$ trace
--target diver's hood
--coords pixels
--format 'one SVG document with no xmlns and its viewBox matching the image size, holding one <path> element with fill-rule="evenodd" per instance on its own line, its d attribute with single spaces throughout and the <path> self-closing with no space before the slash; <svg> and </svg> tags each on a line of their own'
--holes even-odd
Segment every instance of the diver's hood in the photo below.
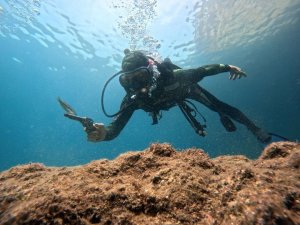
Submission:
<svg viewBox="0 0 300 225">
<path fill-rule="evenodd" d="M 133 100 L 132 96 L 136 96 L 136 93 L 142 89 L 147 89 L 145 94 L 151 97 L 153 92 L 157 87 L 157 81 L 160 74 L 158 70 L 156 65 L 156 61 L 151 57 L 146 56 L 146 54 L 142 51 L 130 51 L 129 49 L 125 49 L 124 52 L 125 55 L 122 61 L 122 70 L 113 75 L 108 79 L 104 85 L 101 96 L 101 106 L 103 111 L 105 115 L 109 117 L 113 117 L 119 114 L 123 110 L 121 110 L 114 114 L 108 114 L 104 107 L 104 94 L 107 86 L 115 77 L 119 76 L 119 81 L 123 88 L 125 89 L 127 93 L 131 94 L 131 97 Z"/>
<path fill-rule="evenodd" d="M 129 49 L 125 49 L 124 52 L 125 55 L 122 61 L 122 72 L 131 72 L 136 69 L 142 67 L 147 67 L 149 63 L 148 61 L 148 57 L 141 51 L 130 51 Z"/>
</svg>

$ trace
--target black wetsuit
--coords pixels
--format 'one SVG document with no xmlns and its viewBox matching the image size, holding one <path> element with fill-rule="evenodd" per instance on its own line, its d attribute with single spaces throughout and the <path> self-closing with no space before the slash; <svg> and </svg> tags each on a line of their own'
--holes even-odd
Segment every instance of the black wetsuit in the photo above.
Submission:
<svg viewBox="0 0 300 225">
<path fill-rule="evenodd" d="M 106 128 L 107 132 L 105 139 L 106 141 L 111 140 L 118 136 L 121 131 L 125 126 L 131 117 L 134 111 L 138 109 L 142 109 L 147 112 L 156 112 L 160 110 L 167 110 L 172 107 L 176 106 L 176 103 L 185 99 L 191 99 L 201 103 L 219 114 L 222 122 L 222 118 L 230 118 L 246 126 L 249 130 L 255 134 L 260 129 L 239 110 L 221 101 L 197 84 L 200 81 L 205 77 L 225 72 L 229 72 L 231 68 L 227 65 L 219 64 L 214 64 L 210 65 L 206 65 L 195 69 L 177 69 L 173 71 L 173 80 L 167 84 L 160 85 L 158 94 L 151 98 L 147 96 L 137 97 L 134 101 L 132 98 L 132 94 L 127 94 L 124 98 L 121 105 L 121 113 L 117 116 L 114 119 Z M 162 72 L 161 77 L 165 76 Z M 223 124 L 227 130 L 227 127 Z"/>
</svg>

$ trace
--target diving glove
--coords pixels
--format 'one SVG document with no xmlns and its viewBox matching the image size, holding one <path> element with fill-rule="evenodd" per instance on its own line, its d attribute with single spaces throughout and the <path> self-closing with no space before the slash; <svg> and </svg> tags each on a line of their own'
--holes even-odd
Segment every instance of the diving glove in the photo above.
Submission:
<svg viewBox="0 0 300 225">
<path fill-rule="evenodd" d="M 96 129 L 93 131 L 88 131 L 86 128 L 85 130 L 87 133 L 88 140 L 92 142 L 96 142 L 103 141 L 105 139 L 106 135 L 107 132 L 103 123 L 94 123 L 93 126 Z"/>
</svg>

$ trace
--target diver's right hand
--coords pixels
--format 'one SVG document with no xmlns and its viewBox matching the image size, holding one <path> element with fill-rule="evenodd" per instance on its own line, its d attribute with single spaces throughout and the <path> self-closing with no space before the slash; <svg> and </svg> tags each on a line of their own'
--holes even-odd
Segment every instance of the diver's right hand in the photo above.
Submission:
<svg viewBox="0 0 300 225">
<path fill-rule="evenodd" d="M 88 141 L 95 142 L 103 141 L 105 139 L 106 135 L 107 132 L 103 123 L 94 123 L 93 126 L 95 129 L 94 131 L 88 132 L 85 128 L 85 130 L 87 133 L 87 135 Z"/>
</svg>

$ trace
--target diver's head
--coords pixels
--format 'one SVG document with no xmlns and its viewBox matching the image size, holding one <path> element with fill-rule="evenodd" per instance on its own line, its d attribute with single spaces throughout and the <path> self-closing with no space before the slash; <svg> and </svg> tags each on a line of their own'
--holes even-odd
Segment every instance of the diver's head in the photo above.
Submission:
<svg viewBox="0 0 300 225">
<path fill-rule="evenodd" d="M 124 52 L 125 55 L 122 61 L 122 71 L 125 72 L 129 72 L 141 67 L 147 67 L 149 63 L 149 60 L 147 56 L 143 53 L 139 51 L 130 51 L 129 49 L 125 49 Z"/>
<path fill-rule="evenodd" d="M 151 84 L 152 80 L 152 73 L 149 58 L 143 53 L 139 51 L 130 51 L 129 49 L 125 49 L 124 51 L 125 55 L 122 61 L 122 73 L 119 78 L 120 83 L 124 87 L 127 92 L 135 92 L 143 90 L 145 91 Z"/>
</svg>

